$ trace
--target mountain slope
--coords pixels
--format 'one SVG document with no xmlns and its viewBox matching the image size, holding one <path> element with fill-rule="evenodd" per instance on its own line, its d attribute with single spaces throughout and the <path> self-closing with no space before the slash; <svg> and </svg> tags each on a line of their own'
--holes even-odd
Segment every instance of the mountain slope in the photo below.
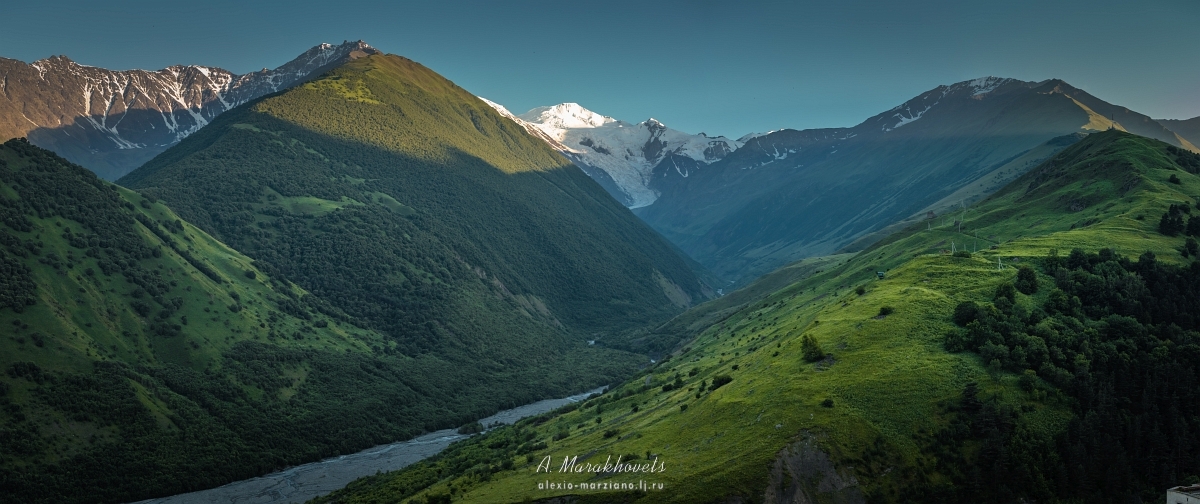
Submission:
<svg viewBox="0 0 1200 504">
<path fill-rule="evenodd" d="M 741 146 L 742 142 L 720 137 L 709 137 L 705 134 L 691 135 L 667 127 L 653 118 L 636 124 L 632 124 L 593 112 L 574 103 L 565 103 L 549 107 L 539 107 L 515 116 L 501 105 L 484 100 L 502 115 L 515 121 L 532 134 L 544 140 L 587 173 L 627 207 L 638 208 L 652 204 L 661 192 L 661 186 L 669 184 L 668 178 L 687 177 L 690 172 L 723 158 Z M 666 170 L 667 163 L 674 169 Z"/>
<path fill-rule="evenodd" d="M 590 333 L 618 331 L 666 316 L 705 297 L 705 288 L 670 246 L 553 151 L 450 82 L 416 63 L 397 57 L 372 56 L 349 63 L 322 78 L 238 111 L 122 179 L 123 183 L 166 200 L 184 216 L 338 306 L 392 333 L 411 353 L 444 338 L 439 305 L 429 303 L 427 288 L 451 297 L 465 277 L 483 276 L 502 292 L 527 304 L 526 311 L 552 325 Z"/>
<path fill-rule="evenodd" d="M 1161 498 L 1161 489 L 1200 473 L 1200 428 L 1194 415 L 1200 360 L 1200 267 L 1184 236 L 1160 234 L 1159 215 L 1197 214 L 1200 157 L 1157 141 L 1114 130 L 1089 135 L 967 211 L 964 223 L 912 226 L 848 258 L 832 259 L 786 287 L 769 286 L 796 273 L 782 272 L 763 279 L 732 304 L 721 298 L 692 309 L 676 327 L 688 339 L 671 359 L 584 404 L 527 421 L 451 448 L 437 459 L 359 481 L 320 501 L 347 503 L 450 498 L 481 502 L 547 501 L 562 496 L 609 502 L 1080 502 L 1123 502 Z M 656 472 L 559 471 L 563 459 L 578 456 L 577 465 L 622 461 L 666 467 Z M 640 482 L 665 485 L 662 491 L 641 491 Z M 631 490 L 606 488 L 631 483 Z M 549 457 L 550 471 L 538 468 Z"/>
<path fill-rule="evenodd" d="M 346 61 L 379 52 L 359 40 L 335 46 L 323 44 L 314 47 L 279 68 L 239 75 L 214 67 L 178 65 L 152 72 L 143 70 L 115 71 L 78 64 L 63 55 L 27 63 L 0 57 L 0 139 L 27 137 L 36 145 L 49 149 L 112 180 L 120 177 L 205 125 L 219 114 L 258 97 L 285 89 Z"/>
<path fill-rule="evenodd" d="M 216 486 L 284 467 L 468 422 L 503 406 L 576 389 L 582 383 L 602 383 L 624 373 L 632 356 L 566 343 L 536 331 L 537 325 L 509 327 L 514 336 L 477 365 L 489 369 L 515 352 L 543 364 L 527 368 L 529 376 L 494 374 L 491 390 L 472 385 L 460 364 L 429 355 L 410 357 L 389 354 L 387 336 L 354 323 L 348 315 L 315 299 L 311 294 L 255 266 L 255 261 L 213 239 L 155 200 L 102 181 L 91 172 L 19 139 L 0 145 L 0 271 L 0 334 L 0 503 L 124 502 Z M 505 302 L 484 298 L 481 309 Z"/>
<path fill-rule="evenodd" d="M 1180 136 L 1195 145 L 1200 145 L 1200 117 L 1184 120 L 1177 120 L 1161 119 L 1157 121 L 1167 128 L 1175 132 Z"/>
<path fill-rule="evenodd" d="M 672 186 L 652 205 L 637 209 L 638 215 L 719 276 L 741 283 L 801 257 L 829 254 L 886 225 L 924 211 L 929 206 L 1037 148 L 1047 156 L 1058 149 L 1039 149 L 1053 138 L 1073 133 L 1103 130 L 1114 127 L 1194 150 L 1195 146 L 1145 116 L 1102 101 L 1061 81 L 1028 82 L 997 78 L 983 78 L 934 89 L 851 128 L 800 131 L 784 130 L 748 139 L 742 148 Z M 1013 170 L 1027 169 L 1046 157 L 1027 160 Z"/>
</svg>

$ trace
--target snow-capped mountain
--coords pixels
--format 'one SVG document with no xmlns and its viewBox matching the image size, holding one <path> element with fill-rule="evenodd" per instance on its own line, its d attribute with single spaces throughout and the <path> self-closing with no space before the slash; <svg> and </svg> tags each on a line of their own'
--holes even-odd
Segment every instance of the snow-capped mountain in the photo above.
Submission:
<svg viewBox="0 0 1200 504">
<path fill-rule="evenodd" d="M 630 208 L 644 207 L 653 203 L 660 196 L 659 179 L 675 176 L 686 177 L 696 168 L 719 160 L 741 147 L 742 142 L 722 137 L 709 137 L 704 134 L 692 135 L 669 128 L 653 118 L 633 124 L 596 113 L 574 103 L 565 103 L 549 107 L 539 107 L 519 115 L 513 114 L 501 105 L 483 99 L 503 115 L 521 124 L 526 130 L 548 142 L 595 178 L 603 177 L 602 184 L 617 198 Z"/>
<path fill-rule="evenodd" d="M 0 138 L 27 136 L 32 143 L 51 150 L 96 172 L 104 178 L 116 179 L 207 124 L 220 113 L 263 95 L 282 90 L 343 62 L 379 52 L 361 41 L 337 45 L 323 44 L 314 47 L 279 68 L 238 75 L 220 68 L 194 65 L 178 65 L 155 71 L 138 70 L 116 71 L 78 64 L 65 56 L 54 56 L 27 64 L 17 60 L 0 58 Z"/>
</svg>

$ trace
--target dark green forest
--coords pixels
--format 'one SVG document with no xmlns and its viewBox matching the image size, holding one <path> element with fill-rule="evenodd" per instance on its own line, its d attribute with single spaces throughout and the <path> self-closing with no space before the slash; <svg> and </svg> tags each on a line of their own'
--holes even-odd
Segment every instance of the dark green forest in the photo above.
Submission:
<svg viewBox="0 0 1200 504">
<path fill-rule="evenodd" d="M 938 433 L 930 448 L 938 454 L 939 470 L 955 476 L 955 484 L 918 500 L 949 502 L 1012 502 L 1021 498 L 1041 501 L 1132 502 L 1139 498 L 1160 500 L 1162 489 L 1200 476 L 1200 307 L 1200 261 L 1182 267 L 1160 262 L 1149 252 L 1132 261 L 1106 248 L 1092 254 L 1076 249 L 1064 257 L 1054 253 L 1042 260 L 1045 286 L 1026 282 L 1023 290 L 1009 283 L 1000 285 L 991 304 L 961 303 L 954 312 L 955 323 L 964 327 L 947 335 L 947 350 L 977 352 L 990 367 L 1020 374 L 1020 386 L 1037 398 L 1058 397 L 1068 403 L 1074 415 L 1066 432 L 1050 440 L 1016 426 L 1021 411 L 999 406 L 982 395 L 973 383 L 964 390 L 953 424 Z M 1051 289 L 1045 302 L 1028 310 L 1016 297 L 1040 288 Z M 973 441 L 980 444 L 976 457 L 965 460 L 957 448 Z"/>
</svg>

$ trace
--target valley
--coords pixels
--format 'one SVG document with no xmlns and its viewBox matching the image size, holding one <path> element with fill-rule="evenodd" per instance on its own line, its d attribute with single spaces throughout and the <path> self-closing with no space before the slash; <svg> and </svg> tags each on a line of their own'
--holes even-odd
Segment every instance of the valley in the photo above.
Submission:
<svg viewBox="0 0 1200 504">
<path fill-rule="evenodd" d="M 697 327 L 675 326 L 685 337 L 670 358 L 599 397 L 468 443 L 452 446 L 448 454 L 397 473 L 367 478 L 320 502 L 372 502 L 379 498 L 516 502 L 569 495 L 581 502 L 709 502 L 735 499 L 785 502 L 784 497 L 849 502 L 960 501 L 976 477 L 990 482 L 982 501 L 1002 503 L 1011 499 L 1068 500 L 1108 492 L 1148 498 L 1171 481 L 1156 479 L 1195 465 L 1182 459 L 1163 460 L 1123 439 L 1118 453 L 1095 443 L 1110 436 L 1144 436 L 1138 443 L 1172 442 L 1189 452 L 1197 441 L 1185 417 L 1161 417 L 1154 412 L 1183 407 L 1167 397 L 1183 397 L 1195 379 L 1195 351 L 1200 348 L 1191 311 L 1196 299 L 1196 263 L 1182 254 L 1187 239 L 1159 234 L 1158 221 L 1173 203 L 1195 208 L 1199 177 L 1183 168 L 1196 155 L 1118 131 L 1091 135 L 968 210 L 964 225 L 911 226 L 852 256 L 837 258 L 782 287 L 748 288 L 753 295 L 730 305 L 721 298 L 692 310 L 693 320 L 711 312 L 715 322 Z M 549 479 L 576 482 L 663 482 L 666 491 L 610 493 L 539 489 L 538 462 L 549 455 L 556 465 L 563 456 L 603 462 L 609 454 L 634 461 L 660 460 L 668 469 L 652 476 L 613 473 L 551 474 Z M 1149 383 L 1172 388 L 1155 406 L 1117 401 L 1120 416 L 1101 421 L 1083 412 L 1109 404 L 1092 392 L 1133 362 L 1146 363 L 1152 354 L 1165 362 L 1147 366 Z M 1124 282 L 1121 271 L 1157 268 L 1167 276 L 1132 280 L 1156 293 L 1175 315 L 1153 315 L 1096 295 L 1105 288 L 1087 282 Z M 1165 438 L 1140 428 L 1137 434 L 1098 422 L 1129 423 L 1133 417 L 1173 430 Z M 1072 357 L 1064 345 L 1085 326 L 1091 346 Z M 1148 322 L 1149 339 L 1124 342 L 1132 333 L 1114 324 Z M 1061 465 L 1082 451 L 1092 455 L 1086 466 Z M 985 347 L 964 346 L 959 338 L 979 337 Z M 1020 284 L 1026 267 L 1034 274 L 1032 286 Z M 1085 208 L 1075 210 L 1070 201 L 1087 201 Z M 1030 324 L 1019 330 L 994 324 Z M 1176 368 L 1170 381 L 1158 374 Z"/>
<path fill-rule="evenodd" d="M 1104 100 L 1064 81 L 986 77 L 938 86 L 849 127 L 788 129 L 730 137 L 687 133 L 652 118 L 632 124 L 570 102 L 515 113 L 411 59 L 350 41 L 316 46 L 279 67 L 241 74 L 202 65 L 119 71 L 83 65 L 60 55 L 31 62 L 0 58 L 0 467 L 0 503 L 185 502 L 450 503 L 1140 502 L 1161 499 L 1162 489 L 1200 479 L 1200 151 L 1196 119 L 1159 119 Z"/>
</svg>

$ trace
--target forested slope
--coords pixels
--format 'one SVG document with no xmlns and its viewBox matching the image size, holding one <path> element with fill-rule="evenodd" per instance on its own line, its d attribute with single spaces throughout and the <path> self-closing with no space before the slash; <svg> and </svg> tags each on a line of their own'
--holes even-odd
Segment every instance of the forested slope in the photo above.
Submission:
<svg viewBox="0 0 1200 504">
<path fill-rule="evenodd" d="M 287 466 L 470 421 L 498 408 L 607 381 L 626 372 L 629 358 L 552 339 L 518 350 L 543 360 L 544 368 L 532 367 L 528 375 L 496 373 L 491 391 L 475 387 L 457 365 L 438 358 L 390 355 L 388 338 L 354 324 L 349 315 L 256 267 L 254 262 L 182 220 L 160 202 L 103 181 L 89 171 L 18 139 L 0 147 L 0 331 L 0 502 L 118 502 L 205 488 Z"/>
<path fill-rule="evenodd" d="M 617 331 L 660 319 L 706 297 L 706 290 L 682 258 L 663 240 L 564 159 L 468 93 L 416 63 L 394 56 L 371 56 L 346 65 L 326 77 L 222 116 L 212 125 L 121 181 L 165 200 L 192 221 L 338 307 L 391 334 L 406 353 L 426 351 L 436 345 L 438 327 L 453 323 L 453 316 L 440 313 L 448 304 L 432 302 L 461 292 L 458 283 L 479 276 L 519 301 L 532 317 L 587 333 Z"/>
</svg>

